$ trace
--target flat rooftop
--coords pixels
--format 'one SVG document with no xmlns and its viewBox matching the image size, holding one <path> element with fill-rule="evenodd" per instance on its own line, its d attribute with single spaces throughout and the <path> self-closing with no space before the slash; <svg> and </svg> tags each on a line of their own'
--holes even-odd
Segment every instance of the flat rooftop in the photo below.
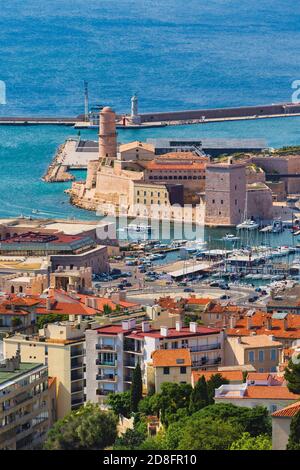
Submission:
<svg viewBox="0 0 300 470">
<path fill-rule="evenodd" d="M 25 373 L 30 372 L 42 366 L 43 366 L 43 364 L 35 363 L 20 363 L 19 369 L 17 369 L 13 372 L 4 371 L 0 369 L 0 385 L 4 385 L 7 382 L 16 380 L 17 378 L 21 376 Z"/>
</svg>

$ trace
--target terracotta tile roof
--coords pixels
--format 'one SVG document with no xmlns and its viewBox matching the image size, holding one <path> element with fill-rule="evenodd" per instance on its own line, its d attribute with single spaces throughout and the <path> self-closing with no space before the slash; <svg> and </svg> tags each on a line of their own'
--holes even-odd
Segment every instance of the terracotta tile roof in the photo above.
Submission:
<svg viewBox="0 0 300 470">
<path fill-rule="evenodd" d="M 242 370 L 231 370 L 225 371 L 212 370 L 208 371 L 193 371 L 192 374 L 194 383 L 197 383 L 201 376 L 204 376 L 206 381 L 210 380 L 211 376 L 216 374 L 220 374 L 223 378 L 228 380 L 230 382 L 243 382 L 243 374 Z"/>
<path fill-rule="evenodd" d="M 277 411 L 272 414 L 273 417 L 292 417 L 296 415 L 296 414 L 300 412 L 300 401 L 297 402 L 292 404 L 282 409 Z"/>
<path fill-rule="evenodd" d="M 269 373 L 263 373 L 253 372 L 249 372 L 247 375 L 247 380 L 251 380 L 250 381 L 254 380 L 263 381 L 267 381 L 269 379 L 270 375 Z"/>
<path fill-rule="evenodd" d="M 206 165 L 204 162 L 200 162 L 190 161 L 180 163 L 180 162 L 159 162 L 156 160 L 151 161 L 146 163 L 143 163 L 143 166 L 148 170 L 181 170 L 196 171 L 194 170 L 204 171 L 206 167 Z"/>
<path fill-rule="evenodd" d="M 130 330 L 124 330 L 121 325 L 111 325 L 97 328 L 98 334 L 117 334 L 123 332 L 127 337 L 141 339 L 145 337 L 151 337 L 161 339 L 166 338 L 161 333 L 160 329 L 154 329 L 147 332 L 143 332 L 140 326 L 136 326 Z M 220 333 L 221 330 L 218 328 L 210 328 L 206 327 L 198 326 L 196 332 L 191 332 L 189 327 L 183 327 L 179 332 L 174 328 L 169 328 L 167 338 L 181 338 L 193 336 L 197 336 L 210 335 Z"/>
<path fill-rule="evenodd" d="M 129 143 L 120 145 L 119 150 L 121 152 L 128 151 L 126 150 L 131 150 L 137 148 L 141 148 L 149 151 L 154 152 L 154 146 L 151 144 L 143 142 L 138 141 L 134 141 Z"/>
<path fill-rule="evenodd" d="M 152 353 L 153 367 L 172 367 L 177 366 L 175 367 L 186 366 L 191 366 L 191 357 L 189 349 L 175 349 L 173 350 L 156 350 Z"/>
<path fill-rule="evenodd" d="M 290 392 L 287 387 L 283 385 L 279 386 L 262 386 L 248 386 L 245 396 L 242 398 L 251 399 L 277 399 L 296 400 L 300 398 L 300 395 L 297 395 Z"/>
<path fill-rule="evenodd" d="M 187 304 L 192 305 L 206 305 L 210 303 L 212 299 L 210 298 L 199 298 L 191 297 L 187 299 Z"/>
<path fill-rule="evenodd" d="M 260 311 L 256 311 L 254 315 L 251 318 L 252 327 L 251 330 L 247 328 L 247 321 L 246 317 L 238 318 L 236 323 L 235 328 L 228 328 L 226 331 L 229 336 L 249 336 L 254 330 L 258 336 L 263 334 L 268 335 L 272 335 L 278 339 L 284 338 L 283 339 L 300 339 L 300 315 L 296 315 L 289 313 L 286 318 L 287 318 L 287 327 L 285 331 L 284 327 L 285 323 L 284 320 L 278 319 L 272 319 L 272 328 L 270 331 L 267 327 L 267 319 L 270 319 L 272 315 L 265 312 Z"/>
</svg>

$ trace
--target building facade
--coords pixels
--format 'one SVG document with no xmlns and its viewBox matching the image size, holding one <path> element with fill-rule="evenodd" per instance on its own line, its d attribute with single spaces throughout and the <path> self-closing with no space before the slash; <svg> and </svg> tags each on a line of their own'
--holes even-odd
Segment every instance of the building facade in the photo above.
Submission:
<svg viewBox="0 0 300 470">
<path fill-rule="evenodd" d="M 176 322 L 176 328 L 161 327 L 158 331 L 151 329 L 149 322 L 143 322 L 141 327 L 136 326 L 135 319 L 123 321 L 121 325 L 114 325 L 86 331 L 86 354 L 87 358 L 86 371 L 86 379 L 87 383 L 86 396 L 87 400 L 102 404 L 109 393 L 128 391 L 132 381 L 132 374 L 138 362 L 142 368 L 143 381 L 145 388 L 147 381 L 147 364 L 152 362 L 152 353 L 158 349 L 172 350 L 186 348 L 191 352 L 192 369 L 209 369 L 223 363 L 223 345 L 224 341 L 223 332 L 219 329 L 203 327 L 198 327 L 196 323 L 191 322 L 190 327 L 183 327 L 180 321 Z"/>
<path fill-rule="evenodd" d="M 41 364 L 35 363 L 21 363 L 18 355 L 0 364 L 0 450 L 31 450 L 41 445 L 45 438 L 49 427 L 49 408 L 48 385 L 48 367 Z"/>
</svg>

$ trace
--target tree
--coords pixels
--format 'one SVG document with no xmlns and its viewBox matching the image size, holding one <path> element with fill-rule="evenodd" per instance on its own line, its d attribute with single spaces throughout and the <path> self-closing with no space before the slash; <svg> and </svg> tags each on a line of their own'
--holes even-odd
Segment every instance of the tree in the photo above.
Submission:
<svg viewBox="0 0 300 470">
<path fill-rule="evenodd" d="M 215 389 L 219 388 L 220 386 L 225 384 L 229 384 L 229 381 L 222 376 L 221 374 L 217 373 L 218 374 L 213 374 L 207 382 L 207 386 L 208 398 L 209 404 L 214 404 Z"/>
<path fill-rule="evenodd" d="M 108 315 L 112 313 L 112 309 L 110 305 L 106 304 L 103 307 L 103 313 L 104 315 Z"/>
<path fill-rule="evenodd" d="M 180 450 L 229 450 L 232 443 L 238 439 L 241 431 L 239 427 L 233 426 L 230 422 L 222 421 L 219 419 L 212 420 L 209 418 L 202 418 L 195 414 L 187 420 L 182 432 L 177 449 Z"/>
<path fill-rule="evenodd" d="M 67 315 L 51 314 L 47 314 L 49 315 L 42 315 L 37 317 L 37 325 L 38 329 L 42 329 L 46 324 L 52 323 L 60 321 L 67 321 L 69 318 L 69 316 Z"/>
<path fill-rule="evenodd" d="M 216 404 L 214 405 L 210 405 L 202 409 L 195 414 L 202 418 L 219 419 L 223 421 L 229 422 L 233 425 L 241 428 L 243 432 L 248 432 L 252 436 L 257 436 L 263 434 L 271 435 L 271 419 L 269 414 L 267 408 L 261 406 L 257 406 L 253 408 L 241 407 L 230 404 Z"/>
<path fill-rule="evenodd" d="M 117 418 L 112 412 L 102 411 L 97 404 L 88 403 L 78 410 L 72 412 L 61 420 L 57 421 L 48 433 L 47 439 L 44 445 L 44 449 L 49 450 L 103 450 L 104 448 L 113 444 L 117 436 Z"/>
<path fill-rule="evenodd" d="M 177 419 L 176 415 L 179 409 L 183 408 L 188 409 L 190 401 L 190 397 L 193 390 L 190 384 L 186 384 L 168 383 L 166 382 L 161 384 L 161 392 L 151 397 L 152 401 L 151 401 L 153 408 L 159 412 L 162 423 L 168 426 L 172 421 Z"/>
<path fill-rule="evenodd" d="M 116 450 L 133 450 L 138 449 L 141 444 L 143 443 L 146 438 L 145 434 L 135 429 L 127 429 L 125 433 L 120 437 L 116 439 L 113 449 Z"/>
<path fill-rule="evenodd" d="M 205 407 L 209 404 L 209 400 L 208 393 L 207 384 L 204 376 L 202 375 L 196 384 L 191 394 L 190 399 L 189 409 L 190 413 L 194 413 L 201 409 Z"/>
<path fill-rule="evenodd" d="M 107 403 L 112 410 L 117 416 L 121 415 L 127 418 L 129 418 L 131 413 L 131 396 L 130 392 L 122 392 L 118 393 L 112 393 L 108 395 Z"/>
<path fill-rule="evenodd" d="M 297 356 L 297 361 L 293 358 L 290 359 L 287 368 L 286 366 L 284 377 L 287 382 L 287 384 L 289 391 L 295 394 L 300 394 L 300 354 L 298 355 Z"/>
<path fill-rule="evenodd" d="M 246 432 L 242 434 L 242 435 L 239 439 L 231 444 L 230 450 L 271 450 L 272 446 L 272 442 L 270 436 L 264 435 L 259 435 L 255 437 L 253 437 L 248 433 Z"/>
<path fill-rule="evenodd" d="M 300 450 L 300 412 L 298 412 L 292 419 L 290 429 L 290 433 L 288 442 L 287 446 L 287 450 Z"/>
<path fill-rule="evenodd" d="M 131 388 L 131 410 L 135 413 L 138 409 L 138 405 L 142 398 L 142 378 L 141 369 L 139 363 L 138 363 L 135 368 L 133 374 Z"/>
</svg>

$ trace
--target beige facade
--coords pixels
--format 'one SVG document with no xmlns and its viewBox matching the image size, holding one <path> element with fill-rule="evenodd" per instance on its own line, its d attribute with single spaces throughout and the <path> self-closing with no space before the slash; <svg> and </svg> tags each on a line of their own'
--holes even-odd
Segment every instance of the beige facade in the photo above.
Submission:
<svg viewBox="0 0 300 470">
<path fill-rule="evenodd" d="M 0 275 L 0 291 L 10 293 L 24 293 L 34 295 L 40 295 L 48 286 L 48 276 L 45 274 L 23 273 L 18 273 L 14 274 L 6 274 Z"/>
<path fill-rule="evenodd" d="M 251 158 L 252 162 L 258 165 L 263 168 L 266 173 L 273 174 L 299 174 L 299 169 L 300 155 L 267 155 L 265 156 L 256 156 Z M 296 177 L 290 177 L 288 178 L 282 178 L 285 183 L 285 189 L 288 194 L 296 194 L 300 192 L 300 179 Z"/>
<path fill-rule="evenodd" d="M 169 351 L 165 350 L 157 350 L 152 353 L 152 363 L 147 365 L 147 378 L 146 389 L 149 390 L 154 386 L 156 394 L 161 392 L 161 385 L 166 382 L 171 383 L 191 383 L 192 364 L 190 351 L 186 349 L 178 349 Z"/>
<path fill-rule="evenodd" d="M 205 209 L 205 221 L 206 225 L 221 225 L 230 226 L 239 224 L 242 220 L 245 211 L 246 193 L 246 177 L 245 164 L 233 164 L 230 159 L 228 163 L 214 164 L 208 164 L 206 168 Z"/>
<path fill-rule="evenodd" d="M 126 144 L 120 145 L 118 158 L 123 161 L 133 161 L 140 160 L 144 161 L 153 159 L 155 150 L 153 145 L 138 141 L 136 141 Z"/>
<path fill-rule="evenodd" d="M 40 331 L 38 336 L 32 336 L 16 335 L 4 339 L 4 355 L 9 358 L 15 355 L 17 350 L 20 350 L 21 360 L 25 362 L 29 362 L 42 363 L 48 365 L 49 372 L 49 376 L 56 378 L 57 410 L 57 418 L 60 419 L 72 410 L 77 408 L 84 403 L 84 333 L 86 326 L 85 324 L 80 325 L 72 322 L 62 322 L 58 324 L 47 324 L 44 329 Z"/>
<path fill-rule="evenodd" d="M 251 364 L 257 372 L 275 372 L 280 361 L 280 357 L 282 347 L 282 343 L 278 341 L 274 341 L 271 336 L 265 335 L 233 337 L 228 336 L 225 341 L 225 365 L 240 365 Z"/>
</svg>

